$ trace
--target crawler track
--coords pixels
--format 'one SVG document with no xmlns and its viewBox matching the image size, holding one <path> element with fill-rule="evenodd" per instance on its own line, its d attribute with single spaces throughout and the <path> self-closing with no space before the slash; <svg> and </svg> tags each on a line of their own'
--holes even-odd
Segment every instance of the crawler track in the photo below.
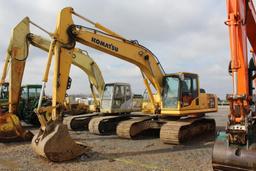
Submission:
<svg viewBox="0 0 256 171">
<path fill-rule="evenodd" d="M 170 121 L 166 119 L 156 119 L 151 116 L 147 116 L 149 117 L 144 117 L 136 118 L 119 123 L 116 131 L 118 136 L 122 138 L 131 139 L 135 137 L 142 132 L 149 129 L 160 129 L 160 138 L 164 143 L 173 144 L 179 144 L 189 140 L 197 136 L 202 134 L 212 132 L 212 134 L 215 130 L 215 123 L 214 119 L 199 118 L 195 118 L 183 119 L 176 121 Z"/>
<path fill-rule="evenodd" d="M 129 119 L 131 115 L 118 115 L 116 116 L 110 116 L 96 117 L 92 119 L 91 120 L 89 123 L 89 129 L 90 133 L 96 134 L 99 135 L 109 134 L 114 133 L 119 122 Z"/>
<path fill-rule="evenodd" d="M 200 118 L 197 118 L 193 119 L 187 119 L 175 121 L 169 121 L 165 124 L 162 127 L 160 131 L 160 138 L 162 142 L 169 144 L 179 144 L 187 141 L 192 139 L 193 138 L 202 134 L 209 133 L 209 132 L 213 133 L 215 130 L 215 120 L 213 119 Z"/>
<path fill-rule="evenodd" d="M 63 123 L 66 124 L 69 130 L 75 130 L 73 131 L 84 130 L 88 130 L 88 125 L 90 121 L 92 118 L 100 115 L 100 113 L 93 113 L 91 114 L 86 114 L 75 116 L 69 116 L 64 118 Z"/>
<path fill-rule="evenodd" d="M 134 118 L 130 120 L 119 123 L 117 127 L 117 131 L 116 131 L 118 136 L 122 138 L 131 139 L 135 137 L 139 134 L 145 130 L 152 129 L 156 129 L 161 127 L 162 123 L 155 120 L 154 121 L 154 117 L 150 116 L 146 116 L 148 117 L 140 117 Z"/>
</svg>

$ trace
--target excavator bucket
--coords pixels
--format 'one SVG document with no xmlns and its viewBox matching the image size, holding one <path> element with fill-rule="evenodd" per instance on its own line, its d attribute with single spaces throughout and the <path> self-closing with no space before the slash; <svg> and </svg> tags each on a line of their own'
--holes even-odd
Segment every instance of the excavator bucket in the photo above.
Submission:
<svg viewBox="0 0 256 171">
<path fill-rule="evenodd" d="M 35 135 L 32 141 L 32 147 L 35 152 L 41 156 L 42 156 L 52 161 L 56 162 L 60 162 L 74 159 L 82 155 L 87 153 L 90 149 L 90 148 L 82 144 L 73 141 L 70 135 L 69 135 L 67 126 L 61 123 L 61 122 L 57 123 L 56 121 L 51 122 L 53 123 L 48 124 L 44 132 L 41 128 L 39 132 L 36 136 Z"/>
<path fill-rule="evenodd" d="M 245 146 L 242 146 L 228 145 L 226 133 L 222 132 L 220 134 L 215 142 L 213 150 L 212 163 L 214 171 L 215 170 L 228 170 L 241 171 L 256 170 L 256 143 L 249 146 L 249 148 Z"/>
<path fill-rule="evenodd" d="M 29 131 L 24 130 L 21 126 L 20 120 L 19 119 L 16 115 L 8 113 L 3 113 L 5 114 L 0 114 L 0 142 L 8 142 L 27 141 L 31 141 L 34 135 Z"/>
</svg>

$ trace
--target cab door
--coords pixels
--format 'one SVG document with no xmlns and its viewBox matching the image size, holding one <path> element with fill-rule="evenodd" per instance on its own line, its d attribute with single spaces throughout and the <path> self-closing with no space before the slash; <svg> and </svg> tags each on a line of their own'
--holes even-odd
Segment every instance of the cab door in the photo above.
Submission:
<svg viewBox="0 0 256 171">
<path fill-rule="evenodd" d="M 199 96 L 199 86 L 198 79 L 197 75 L 191 74 L 184 74 L 184 78 L 181 81 L 181 100 L 180 98 L 181 104 L 181 108 L 191 109 L 191 110 L 195 109 L 199 109 L 200 105 Z"/>
<path fill-rule="evenodd" d="M 113 109 L 118 110 L 120 111 L 118 112 L 122 112 L 123 105 L 125 102 L 125 86 L 123 85 L 117 85 L 119 84 L 115 85 L 114 91 L 113 106 L 112 105 Z"/>
<path fill-rule="evenodd" d="M 125 88 L 125 101 L 124 106 L 125 112 L 132 112 L 133 104 L 133 98 L 130 85 L 126 85 Z"/>
</svg>

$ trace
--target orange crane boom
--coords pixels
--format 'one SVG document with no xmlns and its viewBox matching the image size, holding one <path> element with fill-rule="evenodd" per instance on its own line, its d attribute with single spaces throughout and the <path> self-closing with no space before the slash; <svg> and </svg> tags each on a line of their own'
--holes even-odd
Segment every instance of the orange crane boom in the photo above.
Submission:
<svg viewBox="0 0 256 171">
<path fill-rule="evenodd" d="M 227 12 L 228 18 L 225 23 L 228 27 L 230 40 L 230 51 L 231 57 L 229 69 L 232 76 L 233 92 L 226 96 L 230 104 L 230 112 L 228 116 L 228 121 L 226 131 L 219 134 L 215 142 L 213 153 L 213 168 L 217 170 L 230 170 L 234 169 L 239 170 L 256 170 L 256 128 L 255 101 L 253 98 L 253 81 L 255 77 L 254 73 L 256 68 L 252 59 L 248 62 L 248 53 L 247 40 L 248 40 L 254 52 L 256 52 L 256 12 L 252 0 L 227 0 Z"/>
</svg>

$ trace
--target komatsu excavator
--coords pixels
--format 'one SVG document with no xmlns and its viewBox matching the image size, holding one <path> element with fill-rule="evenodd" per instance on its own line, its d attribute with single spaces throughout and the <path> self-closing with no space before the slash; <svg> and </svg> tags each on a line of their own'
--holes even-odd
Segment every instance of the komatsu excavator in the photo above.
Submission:
<svg viewBox="0 0 256 171">
<path fill-rule="evenodd" d="M 28 54 L 29 44 L 31 44 L 43 50 L 48 52 L 50 45 L 50 41 L 34 34 L 30 33 L 29 25 L 30 21 L 28 17 L 26 17 L 13 29 L 12 36 L 6 56 L 5 63 L 3 68 L 3 72 L 0 84 L 1 86 L 1 94 L 3 98 L 7 98 L 6 101 L 8 101 L 8 97 L 6 93 L 9 92 L 9 113 L 2 113 L 0 117 L 0 141 L 31 140 L 32 136 L 32 132 L 27 132 L 22 129 L 20 122 L 16 115 L 18 111 L 17 110 L 20 98 L 21 84 Z M 93 87 L 101 94 L 103 92 L 104 84 L 104 80 L 98 67 L 96 63 L 90 58 L 88 54 L 83 53 L 83 51 L 79 49 L 75 49 L 72 60 L 72 63 L 84 71 L 88 76 L 91 87 L 92 93 L 96 100 L 96 94 Z M 6 80 L 6 79 L 8 68 L 10 68 L 10 87 Z M 95 100 L 95 105 L 98 109 L 99 105 L 99 102 Z M 34 103 L 32 101 L 29 105 L 36 107 Z M 10 88 L 10 91 L 7 90 Z"/>
<path fill-rule="evenodd" d="M 214 146 L 212 160 L 214 170 L 256 170 L 256 118 L 255 93 L 252 91 L 255 89 L 256 67 L 255 57 L 256 47 L 256 11 L 252 0 L 226 0 L 228 20 L 224 23 L 228 26 L 229 31 L 231 59 L 229 70 L 232 76 L 233 93 L 227 95 L 227 99 L 229 102 L 230 108 L 225 132 L 220 132 L 217 137 Z M 252 49 L 253 57 L 248 61 L 248 54 L 247 42 L 249 42 Z"/>
<path fill-rule="evenodd" d="M 58 32 L 65 33 L 58 37 L 57 41 L 72 49 L 77 42 L 101 51 L 127 61 L 136 65 L 140 68 L 146 88 L 149 94 L 151 101 L 155 107 L 155 111 L 153 115 L 152 114 L 144 117 L 136 117 L 136 118 L 120 122 L 116 129 L 117 134 L 121 137 L 126 138 L 131 138 L 145 130 L 150 129 L 160 129 L 160 139 L 166 143 L 178 144 L 202 133 L 215 130 L 215 121 L 212 119 L 207 119 L 203 117 L 205 113 L 217 111 L 217 99 L 215 95 L 206 93 L 200 90 L 199 85 L 198 75 L 191 73 L 183 73 L 165 74 L 165 73 L 159 61 L 152 52 L 145 47 L 141 45 L 136 41 L 130 41 L 98 23 L 96 23 L 76 13 L 73 9 L 68 7 L 63 9 L 60 13 L 57 25 Z M 101 31 L 79 25 L 75 25 L 72 19 L 72 15 L 75 15 L 93 25 Z M 102 117 L 101 123 L 97 117 L 98 122 L 91 126 L 93 128 L 97 128 L 95 133 L 99 127 L 104 128 L 111 124 L 112 120 L 108 118 Z M 149 84 L 149 80 L 156 90 L 159 101 L 154 101 L 153 93 Z M 88 125 L 94 124 L 92 119 Z M 67 41 L 63 41 L 65 37 Z M 64 26 L 63 21 L 66 21 Z M 115 117 L 113 122 L 116 122 Z M 176 120 L 182 117 L 182 119 Z"/>
<path fill-rule="evenodd" d="M 203 117 L 204 113 L 217 111 L 217 99 L 215 95 L 200 92 L 199 83 L 197 74 L 187 73 L 165 74 L 158 60 L 151 51 L 141 45 L 136 41 L 130 41 L 115 33 L 98 23 L 95 23 L 76 13 L 72 8 L 68 7 L 61 10 L 59 14 L 56 27 L 47 60 L 51 61 L 53 55 L 52 50 L 53 48 L 55 53 L 54 58 L 55 63 L 54 68 L 52 106 L 47 108 L 41 107 L 40 97 L 37 112 L 41 124 L 41 128 L 38 134 L 33 137 L 32 144 L 33 150 L 38 154 L 47 158 L 53 161 L 62 161 L 72 159 L 86 153 L 87 147 L 73 141 L 68 133 L 67 126 L 62 123 L 62 117 L 61 113 L 66 91 L 70 82 L 68 78 L 70 70 L 73 52 L 76 42 L 78 42 L 132 63 L 138 66 L 141 70 L 147 90 L 151 100 L 155 106 L 155 114 L 149 115 L 145 117 L 139 117 L 133 120 L 125 121 L 120 123 L 117 128 L 118 135 L 129 138 L 146 129 L 153 128 L 161 128 L 160 136 L 164 142 L 178 144 L 195 136 L 210 131 L 215 131 L 215 121 L 212 119 L 207 119 Z M 102 31 L 73 24 L 72 13 L 94 25 Z M 160 102 L 155 102 L 148 81 L 149 80 L 157 91 L 157 93 L 161 100 Z M 45 111 L 50 110 L 52 114 L 52 119 L 48 122 L 40 115 Z M 48 75 L 50 66 L 49 62 L 45 70 L 43 85 L 45 85 Z M 179 120 L 176 118 L 185 117 Z M 177 120 L 172 121 L 173 117 Z M 109 121 L 107 125 L 112 124 Z"/>
</svg>

